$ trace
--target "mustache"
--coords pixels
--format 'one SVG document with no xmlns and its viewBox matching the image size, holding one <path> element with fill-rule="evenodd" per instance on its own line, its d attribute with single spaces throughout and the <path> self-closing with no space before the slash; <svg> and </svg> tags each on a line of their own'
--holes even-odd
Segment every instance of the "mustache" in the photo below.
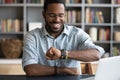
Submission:
<svg viewBox="0 0 120 80">
<path fill-rule="evenodd" d="M 63 22 L 49 22 L 52 24 L 61 24 Z"/>
</svg>

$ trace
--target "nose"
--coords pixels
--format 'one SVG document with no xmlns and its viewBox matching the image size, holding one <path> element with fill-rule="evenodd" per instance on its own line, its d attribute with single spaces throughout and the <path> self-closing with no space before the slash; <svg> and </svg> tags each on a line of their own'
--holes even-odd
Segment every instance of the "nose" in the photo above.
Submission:
<svg viewBox="0 0 120 80">
<path fill-rule="evenodd" d="M 54 20 L 56 21 L 60 21 L 60 17 L 59 16 L 55 16 Z"/>
</svg>

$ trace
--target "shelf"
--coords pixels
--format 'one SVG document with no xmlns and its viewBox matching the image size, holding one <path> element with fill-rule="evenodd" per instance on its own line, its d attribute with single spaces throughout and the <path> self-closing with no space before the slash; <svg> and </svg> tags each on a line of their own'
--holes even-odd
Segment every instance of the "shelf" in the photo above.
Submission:
<svg viewBox="0 0 120 80">
<path fill-rule="evenodd" d="M 109 4 L 86 4 L 83 6 L 88 7 L 111 7 L 113 5 Z"/>
<path fill-rule="evenodd" d="M 28 3 L 25 5 L 28 7 L 43 7 L 43 4 L 38 4 L 30 3 L 32 4 Z"/>
<path fill-rule="evenodd" d="M 120 24 L 114 23 L 112 24 L 115 26 L 120 27 Z"/>
<path fill-rule="evenodd" d="M 111 26 L 111 23 L 92 23 L 86 24 L 85 22 L 85 26 Z"/>
<path fill-rule="evenodd" d="M 90 28 L 94 27 L 98 29 L 109 29 L 110 33 L 109 32 L 110 39 L 105 41 L 100 41 L 98 40 L 93 43 L 100 45 L 98 46 L 102 46 L 105 50 L 107 54 L 108 53 L 111 55 L 113 51 L 113 47 L 116 47 L 120 49 L 119 44 L 120 46 L 120 41 L 114 41 L 114 32 L 116 31 L 120 31 L 120 22 L 118 25 L 116 22 L 116 9 L 119 8 L 120 8 L 120 4 L 111 4 L 113 3 L 109 0 L 94 0 L 94 3 L 92 4 L 87 4 L 87 0 L 81 0 L 81 3 L 76 3 L 66 4 L 66 11 L 71 11 L 71 12 L 75 10 L 75 12 L 79 11 L 80 13 L 79 12 L 80 19 L 76 20 L 76 22 L 71 22 L 67 21 L 70 22 L 65 24 L 72 25 L 73 25 L 80 28 L 89 33 Z M 21 20 L 22 22 L 21 28 L 20 32 L 11 32 L 7 33 L 3 32 L 0 32 L 0 39 L 5 38 L 21 38 L 23 41 L 23 36 L 25 35 L 28 30 L 28 23 L 31 22 L 43 22 L 44 24 L 44 20 L 42 14 L 43 8 L 43 4 L 41 3 L 27 3 L 27 1 L 25 0 L 25 1 L 23 0 L 22 3 L 4 4 L 0 4 L 0 20 L 3 19 L 16 19 L 16 18 Z M 86 8 L 89 8 L 94 12 L 90 12 L 93 14 L 87 14 L 89 15 L 93 15 L 92 18 L 94 18 L 96 17 L 96 13 L 97 11 L 101 11 L 103 15 L 104 22 L 99 23 L 93 20 L 96 20 L 94 19 L 89 23 L 86 22 Z M 0 58 L 3 58 L 3 56 L 1 57 L 2 54 L 0 50 Z M 100 36 L 98 35 L 97 35 L 98 37 Z M 70 17 L 72 16 L 67 16 Z"/>
<path fill-rule="evenodd" d="M 1 7 L 23 7 L 25 5 L 23 4 L 0 4 Z"/>
<path fill-rule="evenodd" d="M 82 4 L 66 4 L 66 7 L 82 7 Z"/>
<path fill-rule="evenodd" d="M 4 32 L 0 32 L 0 35 L 4 34 L 5 36 L 5 34 L 8 35 L 14 35 L 18 34 L 19 35 L 23 35 L 25 33 L 21 32 L 6 32 L 8 33 Z"/>
<path fill-rule="evenodd" d="M 21 64 L 22 63 L 22 59 L 0 59 L 0 64 Z"/>
<path fill-rule="evenodd" d="M 113 41 L 114 44 L 120 44 L 120 41 Z"/>
<path fill-rule="evenodd" d="M 111 5 L 114 7 L 120 7 L 120 4 L 114 4 L 116 5 Z"/>
</svg>

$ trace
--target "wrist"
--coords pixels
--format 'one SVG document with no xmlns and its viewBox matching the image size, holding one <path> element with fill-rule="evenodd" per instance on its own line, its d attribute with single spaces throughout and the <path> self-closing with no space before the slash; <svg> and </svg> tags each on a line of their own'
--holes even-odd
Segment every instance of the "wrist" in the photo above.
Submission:
<svg viewBox="0 0 120 80">
<path fill-rule="evenodd" d="M 61 55 L 60 59 L 66 59 L 67 61 L 68 57 L 68 51 L 63 49 L 64 50 L 59 50 L 61 51 Z"/>
<path fill-rule="evenodd" d="M 57 66 L 54 66 L 54 75 L 57 75 Z"/>
<path fill-rule="evenodd" d="M 66 68 L 64 67 L 57 67 L 57 74 L 62 75 L 66 74 Z"/>
</svg>

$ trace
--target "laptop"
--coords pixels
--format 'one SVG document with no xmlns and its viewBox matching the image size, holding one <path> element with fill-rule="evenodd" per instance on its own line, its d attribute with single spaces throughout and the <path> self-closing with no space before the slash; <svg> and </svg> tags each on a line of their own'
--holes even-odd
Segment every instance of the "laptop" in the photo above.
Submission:
<svg viewBox="0 0 120 80">
<path fill-rule="evenodd" d="M 100 60 L 98 64 L 98 66 L 94 80 L 120 80 L 120 56 L 115 56 L 113 57 L 104 58 L 100 59 Z"/>
<path fill-rule="evenodd" d="M 96 73 L 94 77 L 89 77 L 81 80 L 120 80 L 120 56 L 113 56 L 115 57 L 102 58 L 100 59 L 98 65 Z"/>
</svg>

